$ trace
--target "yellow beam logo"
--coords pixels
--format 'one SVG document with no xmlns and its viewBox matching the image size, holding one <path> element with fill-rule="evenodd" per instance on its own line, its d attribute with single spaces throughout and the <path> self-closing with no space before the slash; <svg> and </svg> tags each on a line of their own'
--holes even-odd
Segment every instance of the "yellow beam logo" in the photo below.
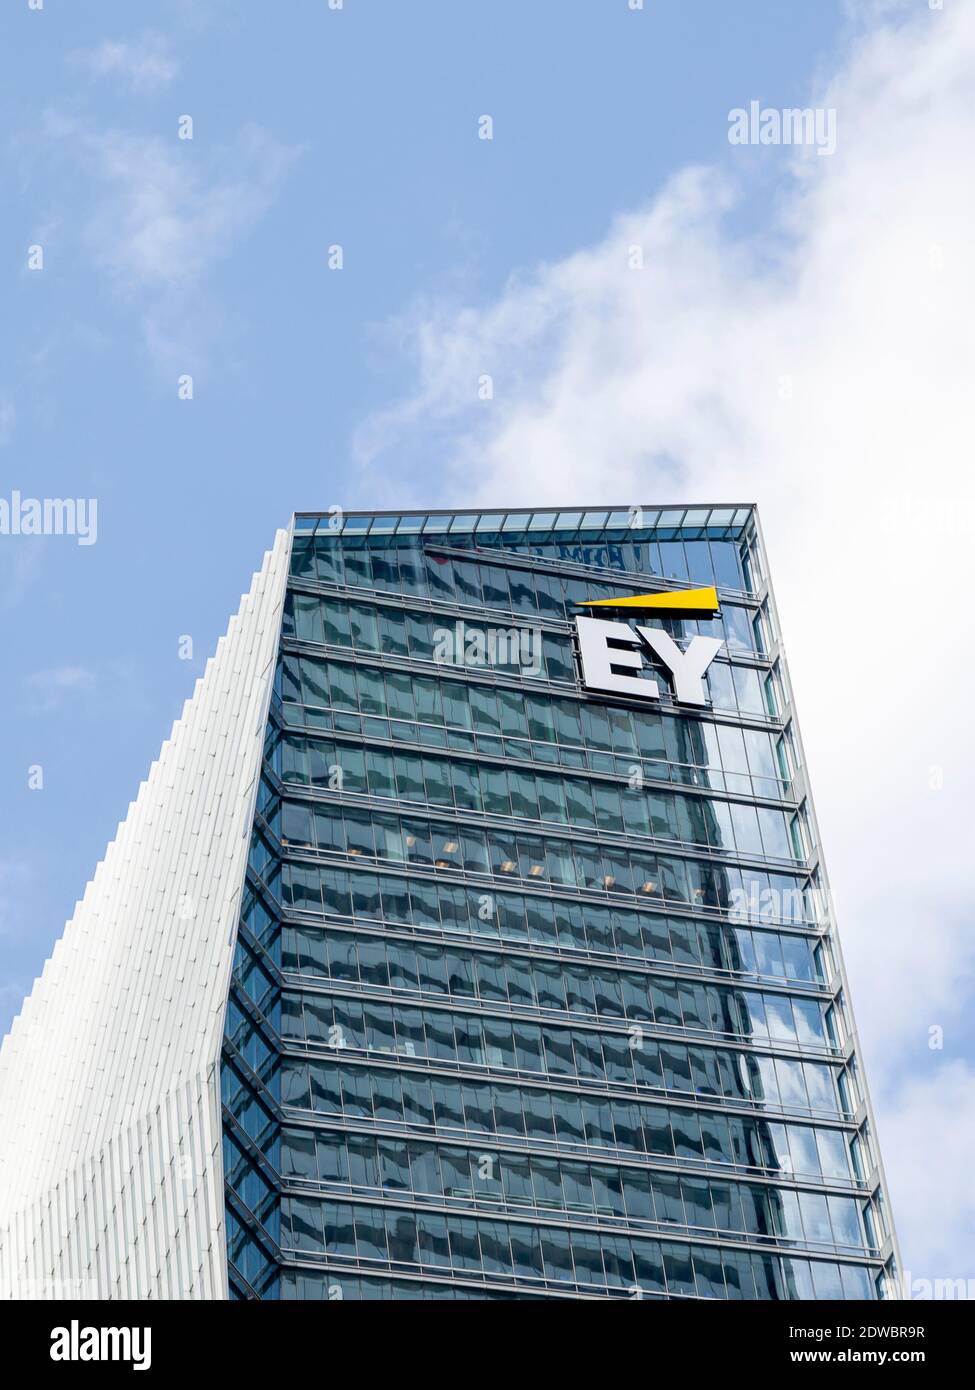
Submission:
<svg viewBox="0 0 975 1390">
<path fill-rule="evenodd" d="M 717 592 L 714 586 L 702 588 L 651 594 L 633 595 L 629 594 L 606 599 L 581 602 L 577 606 L 593 607 L 632 608 L 677 616 L 700 617 L 715 616 L 719 610 Z"/>
</svg>

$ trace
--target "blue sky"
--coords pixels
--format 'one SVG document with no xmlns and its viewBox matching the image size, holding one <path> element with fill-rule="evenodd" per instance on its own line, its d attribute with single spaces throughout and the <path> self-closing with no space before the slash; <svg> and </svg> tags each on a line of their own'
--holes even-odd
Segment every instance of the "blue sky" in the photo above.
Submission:
<svg viewBox="0 0 975 1390">
<path fill-rule="evenodd" d="M 966 51 L 969 32 L 924 4 L 648 3 L 638 12 L 626 0 L 9 0 L 0 13 L 3 331 L 0 338 L 0 495 L 97 497 L 98 544 L 79 547 L 72 537 L 0 538 L 6 737 L 0 750 L 0 1024 L 5 1031 L 276 530 L 297 507 L 756 498 L 765 510 L 837 894 L 850 889 L 850 932 L 840 911 L 869 1062 L 876 1057 L 882 1132 L 908 1139 L 973 1097 L 970 950 L 946 934 L 919 1001 L 905 996 L 896 1038 L 885 1038 L 867 967 L 890 924 L 890 901 L 864 894 L 855 866 L 892 844 L 912 817 L 952 867 L 962 862 L 953 792 L 968 736 L 901 745 L 890 776 L 916 786 L 907 810 L 891 801 L 889 832 L 860 840 L 865 822 L 842 760 L 856 754 L 849 723 L 833 705 L 804 601 L 819 542 L 796 511 L 819 518 L 862 466 L 863 495 L 876 498 L 878 467 L 891 518 L 910 514 L 927 483 L 874 457 L 860 418 L 890 419 L 901 375 L 954 346 L 955 390 L 940 359 L 927 404 L 940 420 L 963 389 L 969 348 L 955 338 L 958 304 L 972 303 L 960 256 L 971 208 L 956 204 L 951 159 L 967 147 L 963 102 L 944 111 L 961 81 L 946 81 L 952 50 Z M 836 157 L 728 145 L 728 112 L 757 98 L 765 107 L 807 105 L 818 91 L 838 106 L 840 141 Z M 946 932 L 966 925 L 966 900 L 950 871 L 891 885 L 902 920 L 874 994 L 903 988 L 918 919 L 911 892 Z M 604 276 L 607 249 L 636 242 L 649 248 L 638 323 Z M 620 347 L 630 394 L 610 400 L 593 382 L 591 348 L 581 326 L 600 320 Z M 972 1273 L 948 1229 L 910 1249 L 917 1272 Z M 458 402 L 457 362 L 470 380 L 490 369 L 509 391 L 489 419 Z M 899 1180 L 911 1233 L 930 1227 L 931 1183 L 906 1160 Z M 884 314 L 904 294 L 904 247 L 887 246 L 889 226 L 910 226 L 909 264 L 924 278 L 911 286 L 903 323 Z M 580 423 L 537 402 L 572 399 L 596 440 L 587 457 L 560 448 Z M 971 1138 L 945 1134 L 960 1191 Z M 877 573 L 903 553 L 896 535 L 870 559 Z M 927 793 L 931 766 L 948 767 L 947 796 Z M 898 202 L 924 164 L 928 198 Z M 946 1025 L 947 1049 L 933 1055 L 925 1027 Z M 951 511 L 964 486 L 955 473 L 940 480 Z M 900 64 L 912 98 L 901 102 L 889 73 Z M 328 270 L 328 247 L 341 244 L 345 268 Z M 489 113 L 494 139 L 477 140 L 477 118 Z M 28 247 L 43 246 L 43 270 L 28 270 Z M 28 790 L 28 767 L 43 767 L 43 790 Z M 859 324 L 878 327 L 852 359 Z M 178 140 L 178 120 L 193 117 L 193 140 Z M 192 374 L 193 400 L 179 400 L 182 374 Z M 178 641 L 193 637 L 194 660 L 179 659 Z M 972 1206 L 953 1225 L 971 1236 Z"/>
<path fill-rule="evenodd" d="M 642 200 L 680 164 L 725 157 L 728 109 L 758 91 L 767 102 L 792 100 L 835 35 L 836 7 L 824 3 L 787 17 L 775 3 L 757 3 L 735 18 L 725 4 L 652 6 L 653 13 L 551 0 L 469 7 L 446 1 L 348 0 L 340 12 L 317 0 L 274 5 L 154 4 L 151 18 L 129 3 L 48 0 L 40 13 L 25 4 L 3 7 L 4 313 L 0 397 L 14 413 L 0 458 L 4 495 L 97 497 L 98 544 L 82 548 L 69 538 L 4 538 L 0 587 L 10 664 L 2 695 L 10 738 L 3 742 L 3 1026 L 12 1017 L 266 548 L 293 509 L 376 504 L 375 488 L 361 479 L 351 444 L 361 422 L 407 388 L 411 367 L 388 324 L 419 295 L 448 293 L 481 301 L 520 266 L 558 258 L 601 234 L 616 210 Z M 401 478 L 391 466 L 382 501 L 440 501 L 443 484 L 420 466 Z M 494 142 L 477 141 L 477 118 L 488 112 L 495 120 Z M 44 245 L 44 271 L 26 270 L 29 245 Z M 327 270 L 328 246 L 343 245 L 345 269 Z M 44 767 L 44 791 L 28 791 L 27 767 Z M 194 400 L 178 399 L 177 379 L 193 374 Z M 194 662 L 177 659 L 182 634 L 194 637 Z M 182 114 L 194 119 L 193 142 L 176 138 Z M 106 45 L 127 46 L 112 68 Z"/>
</svg>

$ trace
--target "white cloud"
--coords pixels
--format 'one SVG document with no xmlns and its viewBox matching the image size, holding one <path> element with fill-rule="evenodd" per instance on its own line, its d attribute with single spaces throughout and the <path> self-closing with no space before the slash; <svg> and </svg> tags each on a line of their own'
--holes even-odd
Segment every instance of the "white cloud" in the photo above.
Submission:
<svg viewBox="0 0 975 1390">
<path fill-rule="evenodd" d="M 429 502 L 432 477 L 437 504 L 548 504 L 755 500 L 761 508 L 866 1058 L 888 1148 L 911 1119 L 948 1133 L 958 1095 L 936 1081 L 915 1090 L 905 1079 L 926 1064 L 928 1026 L 945 1026 L 949 1062 L 972 999 L 975 958 L 970 905 L 973 659 L 971 590 L 975 500 L 970 461 L 975 370 L 975 185 L 967 175 L 975 133 L 970 76 L 975 56 L 975 6 L 891 13 L 886 5 L 812 103 L 837 108 L 836 155 L 729 149 L 724 171 L 686 169 L 644 207 L 619 217 L 602 243 L 515 277 L 495 301 L 476 308 L 434 301 L 418 302 L 390 331 L 416 355 L 417 385 L 411 396 L 366 423 L 358 442 L 373 500 Z M 935 1205 L 951 1154 L 933 1152 L 916 1184 L 894 1165 L 894 1209 L 912 1240 Z M 731 216 L 772 163 L 783 177 L 776 214 L 755 234 L 734 231 Z M 494 401 L 476 399 L 480 374 L 494 376 Z M 644 270 L 628 270 L 629 247 L 642 247 Z M 906 1248 L 906 1261 L 919 1276 L 925 1253 Z M 973 1265 L 959 1237 L 952 1259 Z"/>
<path fill-rule="evenodd" d="M 92 175 L 96 194 L 81 217 L 82 235 L 95 264 L 109 277 L 119 294 L 140 306 L 143 335 L 150 354 L 159 362 L 186 371 L 220 332 L 221 309 L 206 294 L 200 283 L 213 265 L 230 254 L 239 239 L 266 213 L 300 150 L 280 144 L 257 125 L 247 125 L 230 145 L 208 146 L 177 138 L 175 119 L 171 138 L 107 129 L 50 111 L 44 124 L 47 137 Z"/>
<path fill-rule="evenodd" d="M 906 1083 L 889 1110 L 884 1128 L 887 1173 L 898 1195 L 899 1234 L 905 1251 L 906 1292 L 910 1293 L 912 1279 L 971 1280 L 975 1289 L 971 1252 L 975 1245 L 975 1186 L 972 1182 L 972 1156 L 975 1151 L 975 1069 L 959 1061 L 936 1067 L 929 1076 Z M 913 1295 L 931 1297 L 934 1290 L 916 1288 Z"/>
<path fill-rule="evenodd" d="M 98 683 L 95 673 L 84 667 L 66 665 L 37 671 L 25 676 L 23 682 L 31 710 L 35 713 L 51 713 L 61 708 L 67 700 L 77 699 L 94 691 Z"/>
<path fill-rule="evenodd" d="M 166 38 L 150 31 L 134 42 L 128 42 L 106 39 L 93 49 L 77 51 L 70 56 L 71 61 L 87 70 L 94 79 L 112 75 L 122 77 L 134 91 L 154 92 L 169 84 L 179 72 L 178 63 L 172 58 Z"/>
<path fill-rule="evenodd" d="M 243 129 L 236 143 L 198 156 L 193 142 L 141 135 L 112 130 L 83 129 L 77 134 L 94 173 L 108 192 L 94 209 L 86 233 L 96 261 L 126 288 L 186 287 L 229 251 L 235 239 L 266 211 L 297 151 L 276 143 L 266 132 L 253 125 Z"/>
</svg>

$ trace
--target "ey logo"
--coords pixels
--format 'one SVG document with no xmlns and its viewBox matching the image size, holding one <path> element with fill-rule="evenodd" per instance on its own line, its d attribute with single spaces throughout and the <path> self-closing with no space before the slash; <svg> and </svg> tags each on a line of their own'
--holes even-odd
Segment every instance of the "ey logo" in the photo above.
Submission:
<svg viewBox="0 0 975 1390">
<path fill-rule="evenodd" d="M 676 699 L 684 703 L 702 706 L 707 704 L 702 678 L 723 644 L 722 639 L 695 635 L 683 650 L 663 629 L 578 615 L 576 619 L 584 684 L 592 689 L 646 698 L 659 697 L 660 691 L 655 679 L 626 673 L 643 669 L 642 647 L 649 648 L 670 674 Z M 707 588 L 653 594 L 629 595 L 587 602 L 578 606 L 637 610 L 677 617 L 714 618 L 719 612 L 716 588 Z"/>
</svg>

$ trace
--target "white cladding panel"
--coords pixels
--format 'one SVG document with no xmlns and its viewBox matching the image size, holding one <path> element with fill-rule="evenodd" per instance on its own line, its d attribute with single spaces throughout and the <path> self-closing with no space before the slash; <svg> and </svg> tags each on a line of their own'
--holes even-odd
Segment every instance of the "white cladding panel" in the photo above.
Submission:
<svg viewBox="0 0 975 1390">
<path fill-rule="evenodd" d="M 291 535 L 282 530 L 144 782 L 0 1050 L 0 1297 L 186 1298 L 227 1296 L 218 1056 L 287 576 Z"/>
</svg>

